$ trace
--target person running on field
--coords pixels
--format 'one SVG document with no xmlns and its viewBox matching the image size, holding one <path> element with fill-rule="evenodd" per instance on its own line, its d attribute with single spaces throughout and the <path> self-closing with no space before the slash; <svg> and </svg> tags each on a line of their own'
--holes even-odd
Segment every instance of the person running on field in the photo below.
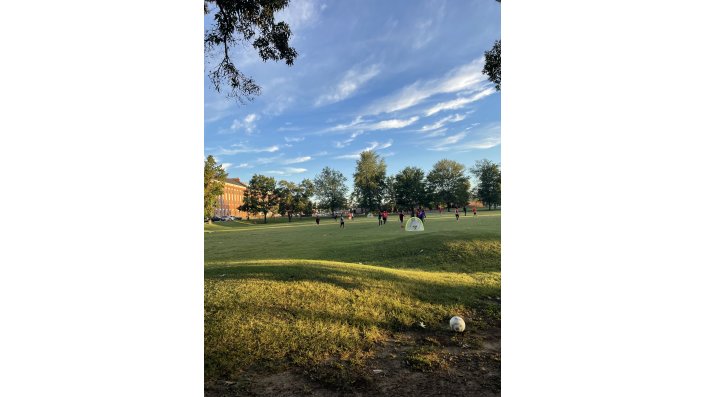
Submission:
<svg viewBox="0 0 705 397">
<path fill-rule="evenodd" d="M 455 209 L 455 213 L 456 221 L 460 220 L 459 219 L 459 211 L 457 207 Z"/>
<path fill-rule="evenodd" d="M 402 210 L 400 210 L 399 213 L 399 219 L 402 224 L 403 222 L 404 214 Z"/>
<path fill-rule="evenodd" d="M 344 228 L 344 218 L 345 218 L 341 213 L 340 220 L 340 228 Z"/>
<path fill-rule="evenodd" d="M 383 222 L 382 224 L 382 213 L 380 210 L 378 213 L 378 226 L 382 226 Z"/>
<path fill-rule="evenodd" d="M 316 217 L 316 224 L 319 225 L 320 225 L 320 216 L 317 212 Z"/>
<path fill-rule="evenodd" d="M 425 216 L 425 211 L 422 209 L 420 209 L 418 215 L 419 219 L 423 222 L 424 222 Z"/>
<path fill-rule="evenodd" d="M 476 216 L 477 216 L 477 211 L 476 207 L 473 207 L 473 215 Z"/>
<path fill-rule="evenodd" d="M 388 217 L 388 213 L 385 209 L 385 211 L 383 211 L 383 215 L 382 216 L 383 220 L 383 224 L 387 224 L 386 223 Z"/>
<path fill-rule="evenodd" d="M 465 205 L 463 209 L 464 211 L 464 216 L 467 216 L 467 208 Z"/>
</svg>

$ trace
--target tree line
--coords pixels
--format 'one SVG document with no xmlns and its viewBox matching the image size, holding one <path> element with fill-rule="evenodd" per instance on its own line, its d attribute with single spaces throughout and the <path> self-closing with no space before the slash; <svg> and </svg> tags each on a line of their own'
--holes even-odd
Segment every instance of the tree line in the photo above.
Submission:
<svg viewBox="0 0 705 397">
<path fill-rule="evenodd" d="M 266 224 L 268 212 L 291 216 L 297 213 L 310 215 L 318 210 L 335 211 L 354 208 L 362 208 L 364 212 L 385 210 L 389 211 L 410 210 L 416 208 L 463 207 L 472 199 L 478 200 L 491 210 L 501 204 L 501 171 L 499 165 L 486 159 L 476 161 L 475 166 L 469 169 L 463 164 L 447 159 L 439 160 L 426 175 L 421 168 L 408 166 L 393 175 L 386 175 L 387 167 L 383 158 L 373 151 L 364 151 L 357 161 L 353 179 L 353 191 L 348 193 L 347 178 L 339 171 L 326 166 L 313 180 L 305 179 L 299 183 L 282 180 L 277 182 L 274 178 L 259 174 L 253 175 L 243 197 L 243 203 L 238 209 L 249 214 L 264 213 Z M 223 193 L 223 187 L 227 174 L 211 155 L 205 160 L 204 185 L 204 216 L 208 219 L 213 217 L 217 202 L 217 197 Z M 478 182 L 477 187 L 471 187 L 470 175 L 475 176 Z"/>
</svg>

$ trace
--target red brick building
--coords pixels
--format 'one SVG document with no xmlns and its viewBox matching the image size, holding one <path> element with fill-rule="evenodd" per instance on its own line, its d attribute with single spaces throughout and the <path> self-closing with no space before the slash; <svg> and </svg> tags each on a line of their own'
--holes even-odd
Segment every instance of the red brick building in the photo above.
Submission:
<svg viewBox="0 0 705 397">
<path fill-rule="evenodd" d="M 239 178 L 227 178 L 224 184 L 224 192 L 219 198 L 216 206 L 215 215 L 220 217 L 225 216 L 231 216 L 246 217 L 247 213 L 237 210 L 238 207 L 243 204 L 243 197 L 248 186 L 241 182 Z"/>
</svg>

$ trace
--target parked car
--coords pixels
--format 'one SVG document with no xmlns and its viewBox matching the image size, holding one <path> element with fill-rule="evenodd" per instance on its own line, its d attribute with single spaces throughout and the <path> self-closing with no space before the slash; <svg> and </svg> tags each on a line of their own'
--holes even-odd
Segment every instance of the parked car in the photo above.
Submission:
<svg viewBox="0 0 705 397">
<path fill-rule="evenodd" d="M 213 221 L 221 221 L 224 219 L 218 216 L 214 216 L 210 219 Z"/>
</svg>

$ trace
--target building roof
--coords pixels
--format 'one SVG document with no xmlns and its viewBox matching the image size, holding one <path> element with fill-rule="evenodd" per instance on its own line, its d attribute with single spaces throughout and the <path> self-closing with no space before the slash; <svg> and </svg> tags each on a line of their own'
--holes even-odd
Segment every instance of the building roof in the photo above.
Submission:
<svg viewBox="0 0 705 397">
<path fill-rule="evenodd" d="M 241 182 L 239 178 L 228 178 L 224 181 L 227 183 L 232 184 L 246 188 L 248 187 L 247 185 L 242 182 Z"/>
</svg>

